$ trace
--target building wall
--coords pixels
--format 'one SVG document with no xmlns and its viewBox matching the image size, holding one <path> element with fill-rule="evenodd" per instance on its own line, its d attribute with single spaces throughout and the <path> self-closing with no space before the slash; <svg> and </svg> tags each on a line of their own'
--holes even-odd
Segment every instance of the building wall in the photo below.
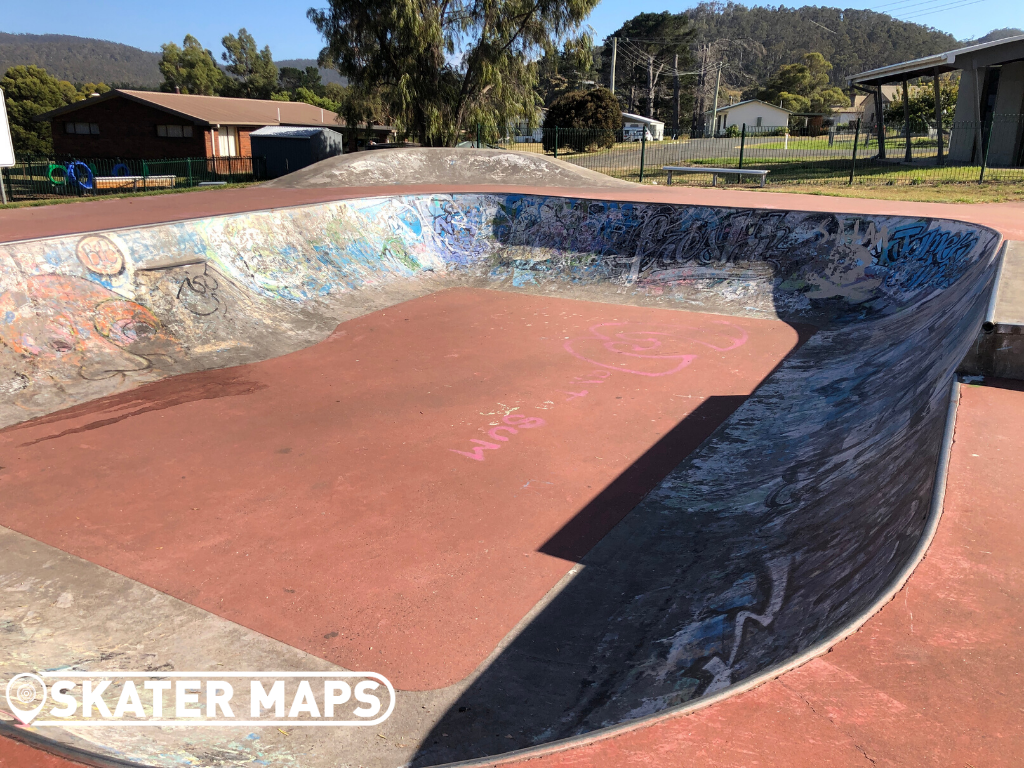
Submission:
<svg viewBox="0 0 1024 768">
<path fill-rule="evenodd" d="M 979 119 L 978 107 L 979 99 L 976 86 L 975 70 L 966 68 L 961 74 L 957 101 L 954 116 L 954 126 L 949 139 L 948 157 L 951 162 L 970 163 L 973 157 L 976 140 L 976 132 L 972 127 Z M 978 82 L 983 82 L 983 72 L 977 72 Z"/>
<path fill-rule="evenodd" d="M 749 127 L 757 127 L 757 117 L 762 117 L 762 127 L 788 127 L 788 113 L 782 110 L 777 109 L 767 104 L 751 103 L 731 107 L 725 113 L 725 119 L 723 125 L 725 129 L 733 125 L 741 128 L 744 123 Z"/>
<path fill-rule="evenodd" d="M 124 98 L 113 98 L 87 106 L 52 119 L 51 124 L 55 154 L 60 155 L 73 155 L 85 158 L 107 158 L 148 159 L 205 156 L 204 130 L 187 120 Z M 167 124 L 188 125 L 193 127 L 193 136 L 189 138 L 158 137 L 156 126 Z M 100 131 L 98 135 L 66 134 L 65 122 L 78 122 L 97 123 Z"/>
<path fill-rule="evenodd" d="M 626 119 L 623 123 L 623 129 L 631 128 L 639 131 L 646 128 L 650 135 L 651 139 L 659 141 L 664 139 L 664 124 L 658 121 L 646 122 Z"/>
<path fill-rule="evenodd" d="M 1022 107 L 1024 103 L 1024 62 L 1017 61 L 1002 65 L 994 110 L 995 118 L 992 125 L 991 146 L 988 156 L 989 164 L 994 167 L 1005 167 L 1018 165 L 1021 159 Z"/>
</svg>

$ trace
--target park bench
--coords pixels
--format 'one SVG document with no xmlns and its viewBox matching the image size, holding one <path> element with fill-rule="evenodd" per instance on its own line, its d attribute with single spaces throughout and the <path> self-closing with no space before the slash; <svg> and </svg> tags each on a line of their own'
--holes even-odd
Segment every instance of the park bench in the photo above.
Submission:
<svg viewBox="0 0 1024 768">
<path fill-rule="evenodd" d="M 164 175 L 139 176 L 135 175 L 96 176 L 93 183 L 95 189 L 138 190 L 159 187 L 174 187 L 176 183 L 176 176 L 172 174 Z"/>
<path fill-rule="evenodd" d="M 731 169 L 707 167 L 696 167 L 664 166 L 663 170 L 667 172 L 667 185 L 672 185 L 672 178 L 674 173 L 708 173 L 712 174 L 712 178 L 713 186 L 717 186 L 717 179 L 719 174 L 754 175 L 760 177 L 760 186 L 764 187 L 767 174 L 771 171 L 765 170 L 743 169 Z"/>
</svg>

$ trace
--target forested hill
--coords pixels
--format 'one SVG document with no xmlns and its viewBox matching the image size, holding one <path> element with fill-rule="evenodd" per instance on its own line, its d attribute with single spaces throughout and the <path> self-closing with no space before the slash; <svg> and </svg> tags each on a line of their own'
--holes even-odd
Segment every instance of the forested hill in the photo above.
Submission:
<svg viewBox="0 0 1024 768">
<path fill-rule="evenodd" d="M 0 78 L 10 66 L 30 64 L 42 67 L 55 77 L 75 83 L 103 82 L 109 85 L 156 88 L 163 80 L 158 68 L 162 54 L 142 50 L 131 46 L 97 39 L 55 34 L 36 35 L 28 34 L 13 34 L 0 32 Z M 316 59 L 296 59 L 275 62 L 278 67 L 290 66 L 302 69 L 316 65 Z M 323 82 L 346 83 L 334 70 L 320 69 Z"/>
<path fill-rule="evenodd" d="M 44 68 L 52 75 L 60 79 L 78 83 L 99 82 L 155 87 L 163 80 L 158 69 L 160 54 L 146 51 L 127 45 L 96 39 L 54 34 L 35 35 L 29 34 L 13 34 L 0 32 L 0 77 L 10 66 L 32 64 Z"/>
<path fill-rule="evenodd" d="M 697 29 L 697 42 L 712 43 L 718 40 L 753 40 L 756 45 L 718 44 L 715 59 L 723 58 L 727 63 L 723 76 L 734 87 L 743 89 L 767 80 L 781 65 L 800 61 L 807 52 L 821 52 L 833 65 L 832 82 L 844 87 L 846 76 L 871 69 L 953 49 L 959 45 L 953 36 L 923 25 L 899 21 L 885 14 L 870 11 L 808 6 L 799 8 L 777 7 L 748 7 L 734 3 L 704 2 L 686 12 Z"/>
</svg>

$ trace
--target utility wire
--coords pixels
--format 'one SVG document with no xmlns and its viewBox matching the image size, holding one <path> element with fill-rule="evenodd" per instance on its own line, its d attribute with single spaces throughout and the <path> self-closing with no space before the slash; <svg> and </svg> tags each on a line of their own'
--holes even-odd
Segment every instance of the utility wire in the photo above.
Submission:
<svg viewBox="0 0 1024 768">
<path fill-rule="evenodd" d="M 937 7 L 925 12 L 915 14 L 906 18 L 910 19 L 923 17 L 942 12 L 985 2 L 989 2 L 989 0 L 970 0 L 970 2 L 961 2 Z"/>
</svg>

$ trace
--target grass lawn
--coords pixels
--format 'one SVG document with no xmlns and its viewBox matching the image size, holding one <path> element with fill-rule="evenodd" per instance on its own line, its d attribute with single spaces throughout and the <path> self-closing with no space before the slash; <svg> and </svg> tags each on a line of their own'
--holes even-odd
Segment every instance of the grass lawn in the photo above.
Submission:
<svg viewBox="0 0 1024 768">
<path fill-rule="evenodd" d="M 104 200 L 175 194 L 187 192 L 204 192 L 253 186 L 262 182 L 245 182 L 209 187 L 188 187 L 169 189 L 157 189 L 139 192 L 102 194 L 85 196 L 74 196 L 11 202 L 6 205 L 0 205 L 0 210 L 29 207 L 81 203 Z"/>
<path fill-rule="evenodd" d="M 772 184 L 763 191 L 793 193 L 814 195 L 906 201 L 968 204 L 985 203 L 995 203 L 1024 200 L 1024 183 L 992 181 L 980 184 L 976 182 L 958 183 L 954 182 L 925 184 L 876 185 L 872 184 L 838 185 Z"/>
<path fill-rule="evenodd" d="M 852 150 L 854 134 L 843 133 L 835 136 L 832 145 L 829 145 L 828 136 L 824 135 L 816 137 L 789 137 L 788 150 L 814 150 L 843 148 L 848 152 Z M 748 146 L 760 149 L 786 149 L 786 144 L 783 138 L 772 137 L 772 141 L 766 141 L 755 136 L 747 135 Z M 858 152 L 877 147 L 877 140 L 873 135 L 868 136 L 861 132 L 858 143 Z M 925 137 L 912 137 L 911 142 L 913 148 L 933 148 L 937 146 L 937 140 Z M 901 149 L 905 148 L 905 138 L 901 136 L 886 136 L 886 146 L 891 154 L 897 147 Z M 948 143 L 948 133 L 944 137 L 944 145 Z"/>
</svg>

